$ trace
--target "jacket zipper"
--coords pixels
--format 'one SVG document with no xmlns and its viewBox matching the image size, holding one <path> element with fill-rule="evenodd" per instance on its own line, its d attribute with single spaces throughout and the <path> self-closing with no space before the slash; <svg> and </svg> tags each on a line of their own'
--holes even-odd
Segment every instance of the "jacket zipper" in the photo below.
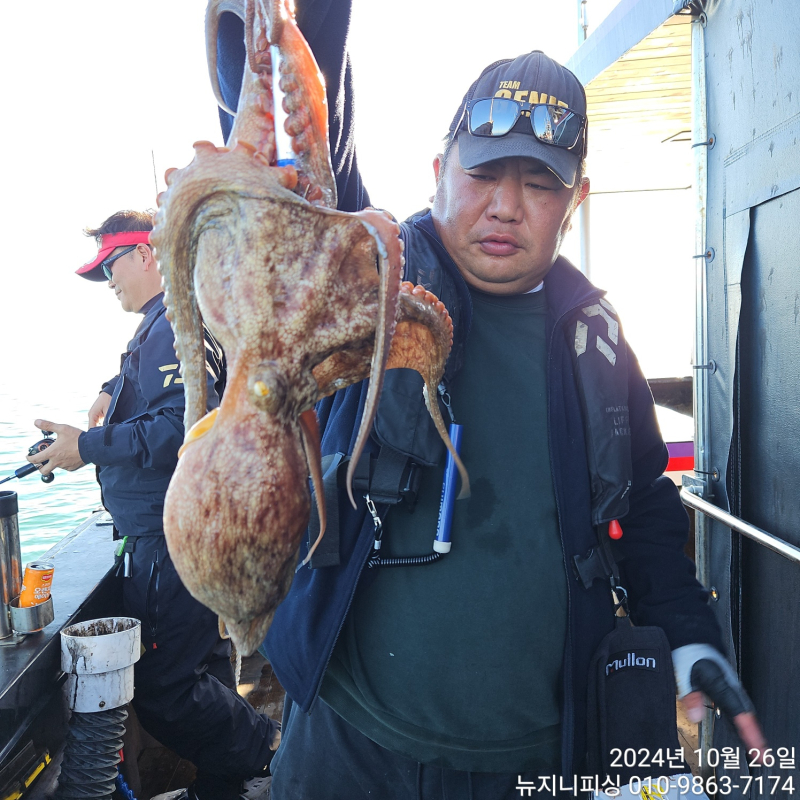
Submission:
<svg viewBox="0 0 800 800">
<path fill-rule="evenodd" d="M 361 560 L 361 565 L 353 585 L 347 604 L 332 645 L 327 656 L 323 670 L 318 681 L 309 707 L 308 714 L 312 713 L 317 702 L 321 688 L 326 672 L 342 630 L 345 624 L 362 574 L 367 562 L 367 552 Z M 381 517 L 382 519 L 388 510 L 388 505 L 380 505 Z M 368 541 L 371 547 L 372 537 L 363 537 Z M 360 538 L 363 534 L 363 529 L 359 536 Z"/>
</svg>

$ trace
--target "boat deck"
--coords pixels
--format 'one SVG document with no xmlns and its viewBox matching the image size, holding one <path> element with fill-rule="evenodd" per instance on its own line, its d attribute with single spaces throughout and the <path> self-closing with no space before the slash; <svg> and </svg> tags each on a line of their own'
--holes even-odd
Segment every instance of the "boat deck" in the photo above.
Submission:
<svg viewBox="0 0 800 800">
<path fill-rule="evenodd" d="M 184 788 L 193 780 L 195 772 L 194 765 L 180 758 L 151 737 L 138 724 L 132 725 L 129 721 L 125 745 L 128 762 L 122 768 L 122 772 L 138 800 L 145 800 L 159 793 Z M 281 719 L 284 702 L 284 691 L 276 679 L 269 663 L 259 653 L 242 660 L 241 672 L 238 691 L 256 710 L 277 720 Z"/>
<path fill-rule="evenodd" d="M 7 757 L 28 743 L 38 754 L 47 749 L 53 758 L 25 796 L 27 800 L 45 800 L 50 797 L 56 785 L 69 712 L 60 687 L 60 630 L 70 623 L 109 615 L 109 609 L 118 608 L 119 599 L 114 592 L 120 582 L 106 579 L 111 573 L 115 545 L 110 536 L 110 518 L 103 512 L 94 515 L 64 539 L 46 555 L 55 561 L 53 588 L 55 620 L 41 632 L 28 636 L 19 644 L 0 647 L 0 777 L 8 762 Z M 126 760 L 120 769 L 138 800 L 147 800 L 156 794 L 186 787 L 194 777 L 194 765 L 181 759 L 143 731 L 131 711 L 124 744 Z M 283 710 L 284 693 L 267 661 L 258 654 L 242 660 L 239 691 L 257 710 L 279 720 Z M 697 775 L 697 726 L 689 723 L 678 704 L 679 740 L 691 770 Z"/>
</svg>

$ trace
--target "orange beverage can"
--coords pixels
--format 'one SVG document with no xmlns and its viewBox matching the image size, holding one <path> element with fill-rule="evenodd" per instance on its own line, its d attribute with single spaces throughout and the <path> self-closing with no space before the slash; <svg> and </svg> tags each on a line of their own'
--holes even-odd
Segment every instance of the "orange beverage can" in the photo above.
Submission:
<svg viewBox="0 0 800 800">
<path fill-rule="evenodd" d="M 29 563 L 25 569 L 22 588 L 19 600 L 19 608 L 31 607 L 46 602 L 50 596 L 54 567 L 53 562 L 41 560 Z"/>
</svg>

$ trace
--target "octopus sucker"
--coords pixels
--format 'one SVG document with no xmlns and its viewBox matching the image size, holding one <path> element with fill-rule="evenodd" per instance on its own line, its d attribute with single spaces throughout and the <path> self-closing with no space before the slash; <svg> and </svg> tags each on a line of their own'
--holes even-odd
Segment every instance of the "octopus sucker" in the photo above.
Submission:
<svg viewBox="0 0 800 800">
<path fill-rule="evenodd" d="M 417 370 L 424 379 L 426 398 L 434 423 L 462 472 L 462 494 L 469 491 L 468 476 L 452 447 L 435 396 L 452 343 L 452 322 L 444 305 L 426 289 L 402 282 L 403 248 L 397 223 L 386 213 L 372 209 L 353 214 L 336 211 L 336 189 L 330 163 L 325 92 L 318 68 L 285 0 L 210 0 L 207 15 L 209 63 L 216 94 L 216 32 L 220 13 L 233 11 L 245 21 L 248 57 L 233 129 L 225 148 L 198 141 L 193 161 L 182 170 L 170 170 L 151 238 L 159 263 L 186 394 L 186 441 L 165 501 L 164 528 L 172 559 L 190 593 L 222 617 L 238 648 L 247 655 L 261 643 L 277 607 L 289 589 L 311 509 L 310 475 L 322 527 L 306 561 L 324 533 L 325 515 L 319 433 L 314 406 L 324 396 L 369 377 L 365 407 L 348 471 L 347 493 L 353 503 L 352 472 L 371 431 L 386 369 L 403 367 Z M 281 55 L 281 82 L 290 114 L 285 127 L 297 156 L 294 166 L 276 166 L 270 46 L 277 46 Z M 204 323 L 225 349 L 228 367 L 227 387 L 218 410 L 207 414 Z"/>
</svg>

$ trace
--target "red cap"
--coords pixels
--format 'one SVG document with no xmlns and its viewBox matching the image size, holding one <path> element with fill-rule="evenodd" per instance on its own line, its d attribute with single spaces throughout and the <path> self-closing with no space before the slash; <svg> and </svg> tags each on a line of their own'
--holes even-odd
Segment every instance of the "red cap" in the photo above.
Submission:
<svg viewBox="0 0 800 800">
<path fill-rule="evenodd" d="M 100 266 L 103 261 L 108 257 L 114 249 L 121 246 L 139 244 L 149 244 L 150 231 L 126 231 L 117 233 L 105 234 L 101 235 L 101 244 L 95 259 L 79 268 L 75 273 L 89 280 L 96 281 L 103 281 L 107 280 Z"/>
</svg>

